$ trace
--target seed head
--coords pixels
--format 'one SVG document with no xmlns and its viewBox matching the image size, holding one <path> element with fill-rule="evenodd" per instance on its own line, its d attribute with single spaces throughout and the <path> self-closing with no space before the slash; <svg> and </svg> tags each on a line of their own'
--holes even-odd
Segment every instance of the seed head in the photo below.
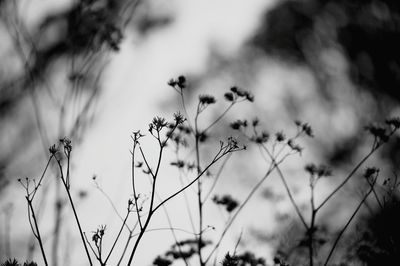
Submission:
<svg viewBox="0 0 400 266">
<path fill-rule="evenodd" d="M 363 176 L 368 179 L 373 175 L 379 172 L 379 169 L 375 167 L 368 167 L 365 171 Z"/>
<path fill-rule="evenodd" d="M 200 103 L 204 105 L 207 105 L 216 103 L 216 99 L 213 96 L 209 95 L 200 95 L 199 98 Z"/>
</svg>

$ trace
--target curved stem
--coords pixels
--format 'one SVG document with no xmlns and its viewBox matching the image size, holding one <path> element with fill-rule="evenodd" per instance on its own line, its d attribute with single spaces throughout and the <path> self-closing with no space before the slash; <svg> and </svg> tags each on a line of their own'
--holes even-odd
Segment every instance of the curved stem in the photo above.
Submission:
<svg viewBox="0 0 400 266">
<path fill-rule="evenodd" d="M 139 225 L 141 229 L 143 228 L 140 215 L 138 204 L 138 197 L 136 192 L 135 177 L 135 162 L 134 160 L 135 150 L 137 143 L 135 138 L 134 141 L 132 153 L 132 160 L 131 171 L 132 187 L 134 200 L 137 217 Z"/>
<path fill-rule="evenodd" d="M 268 170 L 267 171 L 264 175 L 251 190 L 246 198 L 243 202 L 238 208 L 234 215 L 232 217 L 228 222 L 221 235 L 217 243 L 212 250 L 204 262 L 207 263 L 218 248 L 219 247 L 222 240 L 230 227 L 231 226 L 238 215 L 244 207 L 249 201 L 258 189 L 270 175 L 277 165 L 278 165 L 283 162 L 281 161 L 280 161 L 276 163 L 278 164 L 273 164 L 271 163 Z"/>
<path fill-rule="evenodd" d="M 48 264 L 43 244 L 38 226 L 37 220 L 35 215 L 34 210 L 32 205 L 32 201 L 27 197 L 26 198 L 30 211 L 30 215 L 32 216 L 34 227 L 35 225 L 35 230 L 34 234 L 36 237 L 38 241 L 41 251 L 44 262 L 46 266 L 48 266 Z M 32 227 L 32 224 L 31 225 Z"/>
<path fill-rule="evenodd" d="M 295 210 L 301 221 L 306 230 L 309 230 L 309 228 L 295 200 L 294 199 L 289 187 L 279 166 L 277 165 L 276 164 L 276 160 L 266 147 L 264 145 L 260 146 L 264 149 L 270 158 L 272 162 L 276 167 L 277 171 L 282 182 L 283 183 L 290 200 L 295 209 Z"/>
<path fill-rule="evenodd" d="M 214 120 L 215 121 L 211 123 L 207 128 L 203 130 L 203 133 L 207 132 L 210 129 L 222 119 L 233 106 L 236 102 L 232 102 L 219 117 Z"/>
<path fill-rule="evenodd" d="M 277 167 L 277 171 L 283 183 L 288 195 L 291 202 L 295 209 L 295 210 L 301 221 L 306 230 L 309 230 L 309 227 L 305 221 L 305 220 L 302 214 L 301 213 L 300 209 L 294 199 L 289 187 L 279 167 Z"/>
<path fill-rule="evenodd" d="M 317 211 L 323 207 L 329 200 L 331 198 L 346 184 L 355 173 L 363 164 L 380 146 L 375 146 L 377 147 L 373 147 L 369 153 L 357 164 L 343 181 L 329 194 L 321 204 L 316 207 L 316 211 Z"/>
<path fill-rule="evenodd" d="M 85 241 L 82 228 L 81 227 L 79 220 L 74 204 L 70 193 L 66 186 L 66 184 L 64 183 L 70 203 L 71 207 L 73 211 L 76 222 L 80 233 L 81 239 L 83 243 L 87 257 L 88 257 L 89 263 L 92 266 L 93 264 L 91 260 L 91 258 Z"/>
<path fill-rule="evenodd" d="M 225 153 L 224 153 L 221 155 L 220 155 L 222 151 L 220 150 L 216 155 L 210 164 L 203 170 L 202 170 L 200 174 L 189 183 L 185 186 L 165 199 L 154 208 L 154 212 L 164 204 L 181 193 L 181 192 L 185 190 L 195 183 L 207 170 L 224 156 L 229 152 Z"/>
<path fill-rule="evenodd" d="M 61 163 L 57 158 L 56 160 L 60 170 L 61 179 L 67 194 L 71 207 L 73 211 L 74 217 L 76 221 L 79 231 L 81 238 L 87 257 L 89 261 L 90 266 L 93 266 L 89 251 L 86 244 L 83 231 L 81 227 L 80 223 L 75 207 L 70 191 L 64 178 L 63 171 Z"/>
<path fill-rule="evenodd" d="M 198 179 L 197 182 L 197 198 L 199 217 L 199 235 L 197 239 L 197 251 L 199 258 L 199 262 L 200 266 L 204 266 L 206 264 L 204 264 L 201 251 L 202 251 L 203 243 L 202 237 L 203 225 L 203 212 L 202 189 L 202 183 L 200 179 Z M 194 122 L 194 126 L 195 141 L 196 163 L 197 175 L 199 175 L 201 171 L 200 158 L 200 149 L 199 145 L 200 141 L 199 142 L 200 133 L 198 127 L 198 119 L 200 112 L 200 101 L 197 106 L 197 110 Z"/>
<path fill-rule="evenodd" d="M 330 259 L 340 239 L 347 228 L 359 210 L 367 198 L 371 193 L 373 189 L 372 187 L 371 187 L 367 194 L 364 197 L 358 205 L 356 209 L 353 213 L 350 218 L 347 222 L 343 228 L 340 232 L 335 241 L 330 251 L 324 264 L 324 266 L 327 266 Z"/>
<path fill-rule="evenodd" d="M 209 198 L 217 183 L 222 172 L 225 167 L 226 164 L 230 158 L 232 154 L 228 154 L 228 155 L 224 160 L 221 165 L 221 166 L 218 171 L 211 186 L 211 187 L 207 193 L 203 201 L 204 202 L 206 202 Z"/>
</svg>

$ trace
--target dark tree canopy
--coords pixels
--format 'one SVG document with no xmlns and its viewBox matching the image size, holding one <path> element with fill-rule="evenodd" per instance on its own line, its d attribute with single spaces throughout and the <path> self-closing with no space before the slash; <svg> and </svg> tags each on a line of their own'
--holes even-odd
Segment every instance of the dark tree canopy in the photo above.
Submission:
<svg viewBox="0 0 400 266">
<path fill-rule="evenodd" d="M 324 46 L 332 45 L 331 41 L 337 41 L 351 63 L 351 76 L 355 82 L 377 94 L 386 94 L 399 100 L 400 96 L 398 89 L 400 82 L 399 76 L 400 72 L 400 54 L 398 50 L 400 43 L 400 7 L 398 1 L 386 0 L 379 1 L 375 0 L 359 1 L 325 0 L 313 0 L 309 1 L 283 1 L 265 15 L 265 28 L 261 29 L 252 42 L 268 53 L 301 63 L 307 64 L 308 54 L 313 47 L 310 43 L 315 34 L 319 36 Z M 333 35 L 328 35 L 325 31 L 320 33 L 317 24 L 323 18 L 327 24 L 323 30 L 334 31 Z M 336 40 L 328 40 L 329 36 L 336 37 Z"/>
</svg>

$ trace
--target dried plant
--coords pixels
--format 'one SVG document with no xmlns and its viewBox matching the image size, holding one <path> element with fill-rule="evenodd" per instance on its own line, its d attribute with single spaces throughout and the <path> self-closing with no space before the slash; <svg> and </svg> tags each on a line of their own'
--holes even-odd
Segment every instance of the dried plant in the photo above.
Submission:
<svg viewBox="0 0 400 266">
<path fill-rule="evenodd" d="M 398 188 L 399 182 L 386 179 L 382 185 L 388 187 L 387 192 L 382 198 L 376 190 L 380 171 L 375 167 L 367 167 L 363 175 L 368 188 L 360 200 L 356 208 L 333 240 L 325 258 L 321 258 L 318 219 L 319 211 L 337 195 L 375 152 L 391 139 L 400 126 L 399 118 L 388 119 L 384 126 L 369 125 L 365 129 L 372 135 L 373 140 L 370 150 L 350 171 L 336 187 L 319 202 L 314 201 L 318 182 L 322 179 L 331 177 L 334 173 L 327 165 L 310 163 L 303 167 L 309 179 L 310 203 L 309 207 L 310 219 L 306 218 L 287 181 L 282 165 L 287 158 L 296 155 L 301 155 L 303 148 L 299 143 L 303 137 L 313 138 L 314 134 L 310 124 L 295 120 L 296 132 L 292 135 L 280 131 L 272 134 L 262 129 L 260 120 L 236 120 L 230 124 L 230 129 L 244 137 L 246 144 L 258 147 L 260 155 L 267 165 L 266 171 L 242 200 L 236 199 L 234 194 L 217 194 L 214 190 L 232 154 L 239 152 L 247 152 L 247 147 L 231 136 L 217 142 L 212 139 L 212 130 L 222 124 L 230 110 L 237 104 L 244 102 L 254 102 L 254 96 L 241 88 L 233 87 L 223 95 L 226 107 L 210 122 L 201 128 L 199 121 L 208 107 L 217 103 L 217 99 L 211 95 L 199 95 L 194 117 L 188 116 L 188 108 L 185 103 L 186 78 L 181 76 L 169 81 L 168 85 L 178 92 L 181 99 L 184 116 L 179 112 L 175 113 L 171 122 L 160 116 L 154 117 L 147 129 L 147 136 L 139 130 L 132 133 L 131 166 L 131 180 L 132 198 L 127 199 L 126 215 L 121 217 L 113 204 L 114 209 L 121 219 L 121 224 L 109 247 L 104 245 L 104 238 L 108 236 L 107 225 L 101 225 L 89 235 L 82 227 L 76 207 L 76 202 L 71 193 L 71 176 L 70 165 L 73 147 L 71 140 L 65 137 L 50 147 L 48 161 L 39 179 L 26 178 L 18 180 L 24 189 L 28 210 L 28 220 L 34 236 L 40 248 L 44 265 L 50 265 L 48 259 L 34 204 L 36 197 L 51 166 L 55 166 L 71 208 L 89 265 L 110 265 L 109 260 L 112 256 L 120 264 L 131 265 L 146 232 L 157 229 L 148 229 L 154 215 L 163 208 L 175 243 L 163 254 L 154 258 L 153 265 L 171 265 L 176 261 L 182 261 L 186 266 L 194 264 L 202 266 L 222 264 L 239 266 L 254 265 L 268 265 L 263 258 L 259 258 L 249 251 L 237 252 L 237 248 L 242 237 L 241 234 L 232 255 L 224 249 L 225 256 L 221 259 L 217 256 L 222 241 L 238 216 L 258 190 L 274 172 L 278 175 L 304 230 L 304 244 L 308 249 L 308 265 L 329 265 L 330 260 L 346 230 L 368 197 L 373 194 L 380 208 L 384 208 L 388 197 Z M 174 227 L 165 204 L 180 195 L 184 197 L 194 238 L 179 239 L 175 232 L 182 229 Z M 162 176 L 161 166 L 165 160 L 165 151 L 168 147 L 174 150 L 176 157 L 169 166 L 177 168 L 182 186 L 167 197 L 162 198 L 158 192 L 161 188 L 158 184 Z M 223 227 L 214 240 L 206 239 L 205 233 L 216 228 L 206 225 L 204 213 L 209 202 L 227 214 Z M 156 164 L 151 163 L 142 144 L 142 138 L 153 138 L 158 148 Z M 145 196 L 138 186 L 137 174 L 147 175 L 151 186 L 150 194 Z M 195 193 L 196 201 L 196 210 L 189 208 L 187 193 Z M 275 257 L 274 265 L 288 265 L 283 258 Z M 116 244 L 120 242 L 124 243 L 124 248 L 121 254 L 117 254 Z M 1 265 L 20 265 L 17 261 L 10 259 Z M 193 211 L 199 212 L 195 222 Z M 99 189 L 108 197 L 97 184 L 94 176 L 94 181 Z M 131 214 L 135 221 L 130 223 Z M 213 175 L 211 169 L 218 169 Z M 27 262 L 23 265 L 37 265 Z M 128 237 L 123 240 L 123 234 Z M 211 149 L 212 155 L 207 154 Z"/>
</svg>

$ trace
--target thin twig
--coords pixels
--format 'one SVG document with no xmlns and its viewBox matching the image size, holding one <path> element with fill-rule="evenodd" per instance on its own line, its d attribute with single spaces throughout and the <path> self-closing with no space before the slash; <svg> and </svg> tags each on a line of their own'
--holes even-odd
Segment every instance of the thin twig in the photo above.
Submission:
<svg viewBox="0 0 400 266">
<path fill-rule="evenodd" d="M 199 217 L 198 216 L 199 222 L 199 236 L 197 240 L 197 251 L 199 259 L 199 262 L 200 266 L 204 266 L 205 265 L 203 261 L 202 255 L 203 239 L 202 241 L 203 219 L 203 212 L 202 189 L 202 184 L 201 179 L 197 179 L 197 198 Z M 200 134 L 198 126 L 198 118 L 201 112 L 200 109 L 201 102 L 199 100 L 197 107 L 197 109 L 194 121 L 194 126 L 195 126 L 194 130 L 195 140 L 196 162 L 197 176 L 201 172 L 200 157 L 200 149 L 199 145 L 200 141 Z"/>
<path fill-rule="evenodd" d="M 30 210 L 30 214 L 32 217 L 35 228 L 36 233 L 34 232 L 35 235 L 38 241 L 41 251 L 44 262 L 46 266 L 48 266 L 48 264 L 44 248 L 40 233 L 40 232 L 34 210 L 33 208 L 31 199 L 28 198 L 28 196 L 26 196 L 27 203 Z"/>
<path fill-rule="evenodd" d="M 359 210 L 367 198 L 371 193 L 373 190 L 373 188 L 371 187 L 368 192 L 360 202 L 357 207 L 353 213 L 350 218 L 340 232 L 335 241 L 330 251 L 324 264 L 324 266 L 327 266 L 330 259 L 340 239 L 347 228 Z"/>
<path fill-rule="evenodd" d="M 91 266 L 93 266 L 93 264 L 88 250 L 81 225 L 75 208 L 75 204 L 74 203 L 69 189 L 64 178 L 61 162 L 57 159 L 56 160 L 57 162 L 60 170 L 61 178 L 63 184 L 65 188 L 71 207 L 73 211 L 74 217 L 76 221 L 78 227 L 82 242 L 84 246 L 87 257 Z"/>
<path fill-rule="evenodd" d="M 106 264 L 114 249 L 116 244 L 118 241 L 122 232 L 124 227 L 125 227 L 127 220 L 131 211 L 130 212 L 129 206 L 127 212 L 127 213 L 123 221 L 119 231 L 117 235 L 109 252 L 104 261 L 104 264 Z"/>
<path fill-rule="evenodd" d="M 138 204 L 138 196 L 136 192 L 135 179 L 135 164 L 134 166 L 135 160 L 134 162 L 135 151 L 137 143 L 137 137 L 135 133 L 133 148 L 132 151 L 132 161 L 131 170 L 132 186 L 133 194 L 135 207 L 136 209 L 137 218 L 141 231 L 143 228 L 143 226 L 141 220 Z M 140 134 L 139 132 L 136 134 Z"/>
<path fill-rule="evenodd" d="M 289 187 L 283 174 L 279 166 L 277 165 L 276 164 L 276 160 L 273 156 L 265 146 L 266 145 L 261 145 L 261 146 L 266 152 L 270 158 L 273 164 L 276 165 L 276 169 L 281 180 L 284 185 L 285 188 L 291 202 L 294 208 L 302 223 L 306 230 L 309 230 L 309 228 L 295 200 L 294 199 Z"/>
<path fill-rule="evenodd" d="M 334 195 L 348 182 L 355 173 L 371 155 L 381 147 L 384 143 L 385 142 L 380 142 L 375 139 L 370 152 L 356 165 L 344 180 L 344 181 L 337 186 L 325 199 L 316 209 L 317 212 L 320 209 L 328 202 L 330 198 Z M 387 137 L 389 138 L 395 133 L 397 129 L 392 129 L 390 133 L 389 133 Z"/>
<path fill-rule="evenodd" d="M 224 112 L 221 113 L 220 116 L 215 119 L 207 128 L 202 131 L 202 133 L 206 133 L 209 130 L 221 120 L 234 105 L 236 103 L 235 101 L 231 103 L 224 111 Z"/>
<path fill-rule="evenodd" d="M 213 182 L 208 192 L 204 198 L 203 202 L 206 202 L 209 198 L 217 183 L 220 177 L 222 172 L 226 165 L 226 164 L 231 157 L 232 154 L 228 154 L 222 163 L 215 177 L 214 178 Z"/>
<path fill-rule="evenodd" d="M 203 170 L 201 172 L 198 176 L 185 186 L 179 190 L 168 197 L 164 200 L 158 205 L 154 208 L 154 212 L 156 210 L 164 204 L 188 188 L 193 184 L 200 178 L 201 178 L 204 173 L 213 165 L 223 157 L 227 154 L 229 153 L 229 152 L 221 154 L 221 149 L 215 156 L 208 166 Z"/>
<path fill-rule="evenodd" d="M 284 157 L 284 158 L 277 162 L 275 164 L 271 162 L 269 168 L 262 178 L 259 180 L 249 193 L 246 198 L 243 202 L 239 207 L 226 226 L 220 236 L 219 239 L 214 247 L 204 262 L 207 263 L 211 258 L 213 254 L 218 248 L 220 244 L 226 233 L 238 215 L 241 211 L 247 204 L 252 197 L 258 189 L 270 175 L 277 165 L 281 164 L 286 157 Z"/>
<path fill-rule="evenodd" d="M 322 202 L 316 207 L 316 211 L 317 211 L 323 207 L 329 200 L 331 198 L 345 185 L 356 172 L 363 164 L 379 147 L 379 146 L 375 148 L 372 148 L 370 152 L 355 166 L 347 176 Z"/>
</svg>

